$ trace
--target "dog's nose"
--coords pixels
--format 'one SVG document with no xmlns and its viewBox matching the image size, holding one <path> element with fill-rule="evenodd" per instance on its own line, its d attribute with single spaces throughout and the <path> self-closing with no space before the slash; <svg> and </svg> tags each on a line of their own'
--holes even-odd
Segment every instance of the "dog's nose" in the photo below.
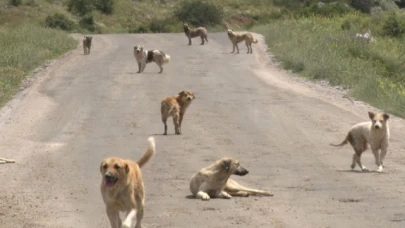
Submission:
<svg viewBox="0 0 405 228">
<path fill-rule="evenodd" d="M 188 97 L 188 100 L 191 100 L 191 97 Z"/>
<path fill-rule="evenodd" d="M 105 175 L 106 180 L 107 179 L 109 179 L 113 178 L 113 175 L 109 172 L 108 171 Z"/>
<path fill-rule="evenodd" d="M 377 129 L 381 128 L 377 125 L 375 125 L 375 128 Z"/>
</svg>

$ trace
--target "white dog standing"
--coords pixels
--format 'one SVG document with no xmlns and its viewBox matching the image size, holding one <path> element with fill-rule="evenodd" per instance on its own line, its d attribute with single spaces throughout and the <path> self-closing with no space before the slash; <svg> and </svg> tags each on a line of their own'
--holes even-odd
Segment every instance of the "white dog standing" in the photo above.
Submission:
<svg viewBox="0 0 405 228">
<path fill-rule="evenodd" d="M 341 146 L 346 144 L 349 142 L 352 146 L 355 152 L 353 155 L 353 159 L 351 167 L 354 170 L 356 162 L 363 171 L 369 171 L 366 167 L 362 165 L 361 160 L 361 154 L 366 150 L 369 144 L 374 155 L 376 164 L 378 167 L 377 172 L 383 172 L 383 162 L 387 152 L 389 141 L 390 134 L 389 127 L 388 123 L 389 115 L 385 113 L 376 113 L 369 112 L 369 118 L 372 120 L 368 122 L 362 122 L 355 125 L 351 128 L 343 142 L 337 145 L 331 144 L 333 146 Z M 378 151 L 381 150 L 381 153 Z"/>
<path fill-rule="evenodd" d="M 159 73 L 163 73 L 163 69 L 162 65 L 169 62 L 170 60 L 170 56 L 162 51 L 156 50 L 144 50 L 143 46 L 138 45 L 134 47 L 134 55 L 138 63 L 138 67 L 139 69 L 137 73 L 141 73 L 143 72 L 145 68 L 147 63 L 154 62 L 158 65 L 160 69 Z"/>
</svg>

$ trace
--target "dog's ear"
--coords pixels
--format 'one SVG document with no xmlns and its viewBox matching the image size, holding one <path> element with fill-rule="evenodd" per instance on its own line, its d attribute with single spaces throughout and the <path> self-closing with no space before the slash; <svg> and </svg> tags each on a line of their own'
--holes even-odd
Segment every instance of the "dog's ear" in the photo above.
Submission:
<svg viewBox="0 0 405 228">
<path fill-rule="evenodd" d="M 177 94 L 180 96 L 184 96 L 186 92 L 184 90 L 180 92 Z"/>
<path fill-rule="evenodd" d="M 221 163 L 222 168 L 227 172 L 229 172 L 230 167 L 231 165 L 231 161 L 229 160 L 223 160 Z"/>
<path fill-rule="evenodd" d="M 102 161 L 99 168 L 100 168 L 100 172 L 102 173 L 105 165 L 107 165 L 103 162 L 105 161 Z"/>
<path fill-rule="evenodd" d="M 384 113 L 383 116 L 384 120 L 388 120 L 390 116 L 388 114 Z"/>
<path fill-rule="evenodd" d="M 369 116 L 370 119 L 373 120 L 375 116 L 376 115 L 372 112 L 368 112 Z"/>
<path fill-rule="evenodd" d="M 124 166 L 126 173 L 130 172 L 129 171 L 129 166 L 126 162 Z"/>
</svg>

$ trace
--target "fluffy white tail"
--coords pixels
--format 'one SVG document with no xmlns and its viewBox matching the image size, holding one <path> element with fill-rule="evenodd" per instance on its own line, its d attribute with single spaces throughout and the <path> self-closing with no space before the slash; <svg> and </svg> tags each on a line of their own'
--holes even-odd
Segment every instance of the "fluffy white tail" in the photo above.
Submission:
<svg viewBox="0 0 405 228">
<path fill-rule="evenodd" d="M 153 156 L 155 153 L 155 142 L 154 137 L 149 137 L 148 140 L 149 143 L 147 151 L 143 154 L 141 158 L 139 158 L 137 162 L 139 166 L 140 167 L 141 167 L 147 163 Z"/>
<path fill-rule="evenodd" d="M 164 57 L 164 63 L 168 63 L 170 60 L 170 56 L 167 54 L 165 54 Z"/>
</svg>

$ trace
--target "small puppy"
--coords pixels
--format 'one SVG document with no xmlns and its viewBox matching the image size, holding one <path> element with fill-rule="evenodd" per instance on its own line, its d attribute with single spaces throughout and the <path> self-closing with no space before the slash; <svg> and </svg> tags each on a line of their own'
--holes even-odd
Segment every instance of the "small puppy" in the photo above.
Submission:
<svg viewBox="0 0 405 228">
<path fill-rule="evenodd" d="M 235 181 L 228 178 L 233 174 L 241 176 L 248 174 L 247 170 L 241 166 L 237 160 L 232 158 L 224 157 L 213 164 L 207 167 L 202 169 L 197 173 L 193 175 L 190 181 L 190 190 L 194 197 L 204 200 L 210 200 L 211 197 L 229 199 L 233 196 L 241 196 L 246 197 L 250 195 L 273 196 L 274 194 L 269 192 L 255 189 L 252 189 L 242 186 Z"/>
<path fill-rule="evenodd" d="M 169 62 L 170 60 L 170 56 L 162 51 L 156 50 L 144 50 L 143 46 L 138 45 L 134 47 L 134 55 L 138 63 L 138 67 L 139 69 L 137 73 L 142 73 L 144 70 L 147 63 L 154 62 L 158 65 L 160 69 L 159 73 L 163 73 L 163 69 L 162 65 Z"/>
<path fill-rule="evenodd" d="M 230 53 L 234 53 L 236 46 L 237 52 L 238 54 L 239 52 L 238 43 L 245 41 L 245 43 L 247 47 L 248 50 L 247 53 L 252 53 L 252 43 L 256 43 L 259 41 L 256 39 L 254 39 L 252 34 L 248 32 L 247 33 L 237 34 L 233 31 L 234 30 L 229 29 L 227 31 L 228 36 L 231 41 L 233 45 L 233 51 Z"/>
<path fill-rule="evenodd" d="M 202 42 L 200 45 L 204 45 L 205 41 L 209 42 L 208 41 L 207 36 L 207 30 L 203 27 L 199 27 L 195 29 L 192 29 L 188 26 L 189 25 L 184 23 L 183 26 L 183 27 L 185 34 L 189 40 L 189 44 L 187 45 L 191 45 L 192 43 L 191 38 L 194 38 L 199 36 L 201 38 Z"/>
<path fill-rule="evenodd" d="M 366 151 L 369 144 L 373 153 L 375 158 L 375 162 L 378 167 L 377 172 L 383 172 L 383 162 L 386 155 L 389 142 L 390 132 L 388 123 L 389 115 L 385 113 L 376 113 L 368 112 L 371 122 L 362 122 L 355 125 L 350 129 L 346 137 L 342 143 L 338 144 L 329 144 L 335 146 L 343 146 L 349 142 L 353 148 L 355 152 L 353 156 L 351 168 L 354 169 L 357 163 L 362 170 L 363 171 L 369 171 L 366 167 L 362 165 L 361 160 L 361 154 Z M 381 153 L 378 151 L 381 150 Z"/>
<path fill-rule="evenodd" d="M 131 228 L 136 217 L 136 223 L 135 228 L 141 228 L 141 222 L 144 213 L 145 195 L 144 185 L 140 168 L 142 167 L 151 159 L 155 152 L 155 142 L 153 137 L 148 137 L 149 144 L 148 149 L 138 161 L 126 160 L 116 157 L 110 157 L 103 160 L 100 166 L 100 171 L 102 175 L 101 190 L 102 197 L 105 204 L 108 217 L 112 228 Z M 119 216 L 120 211 L 126 213 L 126 217 L 123 222 L 121 220 Z"/>
<path fill-rule="evenodd" d="M 161 110 L 162 120 L 164 124 L 164 135 L 167 135 L 167 120 L 170 115 L 171 117 L 172 115 L 175 128 L 175 133 L 179 135 L 180 134 L 182 134 L 181 127 L 182 121 L 187 108 L 195 98 L 195 96 L 192 92 L 184 90 L 184 91 L 179 92 L 176 96 L 172 97 L 165 97 L 161 102 Z"/>
<path fill-rule="evenodd" d="M 91 45 L 92 41 L 92 37 L 90 36 L 84 36 L 83 43 L 84 55 L 89 55 L 90 53 Z"/>
</svg>

